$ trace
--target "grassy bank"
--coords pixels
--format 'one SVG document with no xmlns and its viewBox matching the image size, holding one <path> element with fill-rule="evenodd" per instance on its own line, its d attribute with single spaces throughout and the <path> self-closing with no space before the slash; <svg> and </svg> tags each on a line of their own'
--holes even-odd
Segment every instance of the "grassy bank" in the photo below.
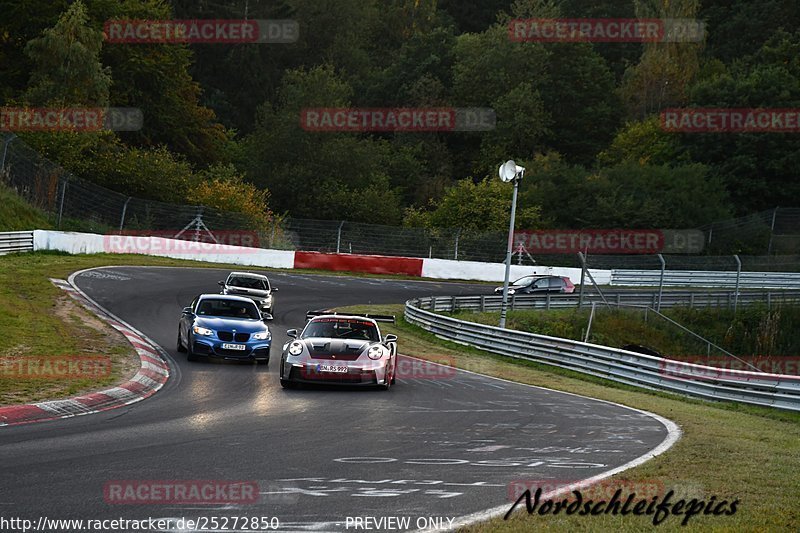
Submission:
<svg viewBox="0 0 800 533">
<path fill-rule="evenodd" d="M 399 336 L 400 352 L 435 361 L 449 360 L 459 367 L 506 379 L 611 401 L 659 414 L 676 422 L 683 430 L 683 437 L 670 451 L 618 477 L 633 483 L 651 483 L 656 480 L 667 489 L 676 488 L 687 498 L 740 499 L 738 510 L 734 516 L 701 516 L 692 518 L 687 527 L 682 527 L 678 517 L 670 517 L 658 527 L 660 531 L 795 531 L 800 530 L 800 514 L 796 502 L 800 487 L 800 415 L 762 408 L 727 404 L 717 404 L 683 398 L 664 393 L 647 392 L 543 365 L 510 360 L 444 341 L 401 320 L 388 329 Z M 652 528 L 649 517 L 577 516 L 529 516 L 524 510 L 507 521 L 500 518 L 470 527 L 466 531 L 483 532 L 519 532 L 537 530 L 562 531 L 639 531 Z M 370 312 L 402 315 L 402 306 L 371 306 Z M 505 504 L 503 500 L 486 503 L 486 508 Z M 364 312 L 368 308 L 360 306 L 348 309 Z"/>
</svg>

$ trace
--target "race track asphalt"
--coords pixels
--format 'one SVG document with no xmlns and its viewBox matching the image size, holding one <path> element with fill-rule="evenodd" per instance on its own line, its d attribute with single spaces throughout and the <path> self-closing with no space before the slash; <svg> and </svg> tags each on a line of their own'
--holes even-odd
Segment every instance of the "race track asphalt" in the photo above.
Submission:
<svg viewBox="0 0 800 533">
<path fill-rule="evenodd" d="M 190 363 L 174 349 L 180 310 L 201 292 L 216 292 L 227 271 L 204 269 L 118 267 L 87 271 L 75 278 L 78 287 L 95 301 L 157 342 L 172 357 L 172 378 L 156 396 L 123 409 L 71 419 L 0 429 L 0 516 L 98 519 L 118 518 L 225 516 L 278 517 L 282 530 L 345 531 L 347 517 L 410 516 L 412 529 L 418 517 L 457 517 L 510 503 L 508 485 L 516 481 L 577 480 L 600 474 L 647 454 L 668 438 L 666 425 L 649 415 L 605 402 L 459 372 L 441 379 L 401 378 L 390 391 L 337 389 L 283 390 L 278 383 L 277 368 L 286 329 L 302 327 L 306 310 L 356 304 L 400 303 L 414 296 L 489 293 L 485 285 L 270 273 L 273 285 L 277 286 L 275 320 L 270 323 L 274 341 L 271 365 L 205 362 Z M 181 504 L 114 505 L 104 500 L 104 486 L 117 480 L 256 480 L 261 496 L 256 504 L 202 506 Z"/>
</svg>

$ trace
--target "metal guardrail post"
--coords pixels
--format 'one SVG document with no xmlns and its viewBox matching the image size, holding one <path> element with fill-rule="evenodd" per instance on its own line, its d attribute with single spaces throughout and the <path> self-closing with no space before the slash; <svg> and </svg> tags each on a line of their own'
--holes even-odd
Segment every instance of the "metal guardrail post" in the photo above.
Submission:
<svg viewBox="0 0 800 533">
<path fill-rule="evenodd" d="M 733 307 L 734 313 L 736 313 L 738 304 L 740 283 L 742 268 L 742 263 L 738 255 L 734 255 L 734 259 L 736 260 L 737 266 L 737 274 L 736 278 L 734 298 Z"/>
</svg>

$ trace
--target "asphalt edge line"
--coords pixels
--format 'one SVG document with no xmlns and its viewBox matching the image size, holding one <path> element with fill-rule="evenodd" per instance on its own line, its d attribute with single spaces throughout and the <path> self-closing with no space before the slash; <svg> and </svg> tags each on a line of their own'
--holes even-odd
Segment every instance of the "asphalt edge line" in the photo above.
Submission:
<svg viewBox="0 0 800 533">
<path fill-rule="evenodd" d="M 28 404 L 15 405 L 0 407 L 0 427 L 8 427 L 57 420 L 98 413 L 130 405 L 146 399 L 157 392 L 167 383 L 171 373 L 168 356 L 160 346 L 138 330 L 101 306 L 82 291 L 74 282 L 75 277 L 91 269 L 86 269 L 71 274 L 67 281 L 50 278 L 52 283 L 101 320 L 123 335 L 139 356 L 139 368 L 132 378 L 127 381 L 104 390 L 95 391 L 64 399 L 50 400 Z"/>
</svg>

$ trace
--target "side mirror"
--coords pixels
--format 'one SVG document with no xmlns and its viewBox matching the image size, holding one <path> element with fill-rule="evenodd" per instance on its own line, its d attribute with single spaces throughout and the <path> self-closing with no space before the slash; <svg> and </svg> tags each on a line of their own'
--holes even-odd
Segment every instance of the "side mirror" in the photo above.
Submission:
<svg viewBox="0 0 800 533">
<path fill-rule="evenodd" d="M 272 314 L 268 313 L 263 313 L 261 314 L 263 322 L 264 321 L 272 321 L 274 318 Z"/>
<path fill-rule="evenodd" d="M 221 286 L 225 286 L 225 281 L 218 281 L 218 285 Z"/>
<path fill-rule="evenodd" d="M 298 333 L 296 329 L 290 329 L 288 330 L 287 331 L 287 335 L 291 338 L 295 338 L 295 340 L 298 336 Z"/>
<path fill-rule="evenodd" d="M 271 287 L 271 291 L 273 292 L 277 292 L 279 289 L 276 287 Z"/>
<path fill-rule="evenodd" d="M 385 344 L 386 343 L 395 342 L 397 341 L 397 336 L 393 334 L 387 334 L 384 339 Z"/>
<path fill-rule="evenodd" d="M 182 311 L 183 314 L 193 314 L 192 312 L 192 308 L 190 307 L 184 307 Z"/>
</svg>

